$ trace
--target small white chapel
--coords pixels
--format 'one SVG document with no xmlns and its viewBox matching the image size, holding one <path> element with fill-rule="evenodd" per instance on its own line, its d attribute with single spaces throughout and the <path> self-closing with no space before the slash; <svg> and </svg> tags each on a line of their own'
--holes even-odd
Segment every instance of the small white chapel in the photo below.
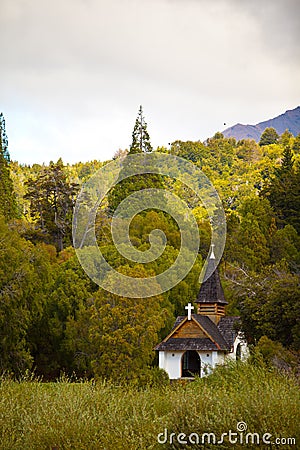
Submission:
<svg viewBox="0 0 300 450">
<path fill-rule="evenodd" d="M 210 374 L 217 364 L 223 364 L 229 358 L 236 360 L 245 360 L 249 354 L 247 344 L 242 333 L 237 331 L 235 325 L 240 317 L 225 316 L 225 307 L 228 303 L 226 302 L 223 289 L 221 284 L 218 270 L 215 264 L 215 256 L 212 248 L 206 271 L 212 275 L 202 283 L 196 300 L 197 308 L 197 313 L 193 314 L 194 306 L 190 303 L 185 307 L 188 315 L 177 317 L 173 328 L 166 338 L 154 348 L 159 352 L 159 367 L 165 370 L 168 374 L 170 379 L 192 378 L 196 376 L 203 377 Z"/>
</svg>

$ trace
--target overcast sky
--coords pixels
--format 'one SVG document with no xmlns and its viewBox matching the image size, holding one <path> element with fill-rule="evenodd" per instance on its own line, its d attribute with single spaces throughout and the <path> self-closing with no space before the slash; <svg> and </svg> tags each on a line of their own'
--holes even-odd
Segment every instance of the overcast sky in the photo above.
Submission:
<svg viewBox="0 0 300 450">
<path fill-rule="evenodd" d="M 139 105 L 142 104 L 153 146 L 167 145 L 174 140 L 203 140 L 215 133 L 238 122 L 252 124 L 271 118 L 300 105 L 300 0 L 33 0 L 0 0 L 1 75 L 0 90 L 0 109 L 5 115 L 11 158 L 22 163 L 47 162 L 63 157 L 64 162 L 110 159 L 119 148 L 128 148 Z"/>
</svg>

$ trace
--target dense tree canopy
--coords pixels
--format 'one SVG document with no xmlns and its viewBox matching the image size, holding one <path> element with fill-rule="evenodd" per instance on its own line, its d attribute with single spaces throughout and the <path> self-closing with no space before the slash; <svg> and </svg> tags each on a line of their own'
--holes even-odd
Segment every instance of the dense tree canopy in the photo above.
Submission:
<svg viewBox="0 0 300 450">
<path fill-rule="evenodd" d="M 145 277 L 163 272 L 176 260 L 181 244 L 181 234 L 176 222 L 163 211 L 147 210 L 135 216 L 130 225 L 130 242 L 137 250 L 144 251 L 150 247 L 149 236 L 151 231 L 158 228 L 164 232 L 167 239 L 165 250 L 157 260 L 141 265 L 127 259 L 115 249 L 110 230 L 111 215 L 120 201 L 137 190 L 150 187 L 169 189 L 184 199 L 193 211 L 199 227 L 200 239 L 199 255 L 193 268 L 184 280 L 160 296 L 146 299 L 131 299 L 114 295 L 102 290 L 88 278 L 81 267 L 71 245 L 71 225 L 74 201 L 80 185 L 105 163 L 97 161 L 64 166 L 62 161 L 45 165 L 22 166 L 9 161 L 5 131 L 2 117 L 0 164 L 1 175 L 0 222 L 0 371 L 21 372 L 28 367 L 47 378 L 54 378 L 62 372 L 122 380 L 134 378 L 138 372 L 147 371 L 155 362 L 154 345 L 169 332 L 176 315 L 185 314 L 184 305 L 195 300 L 199 286 L 199 273 L 209 250 L 211 235 L 210 223 L 203 205 L 186 186 L 179 182 L 152 175 L 132 177 L 117 185 L 99 209 L 96 219 L 96 236 L 99 247 L 106 260 L 119 272 Z M 213 183 L 221 198 L 227 216 L 227 240 L 220 270 L 228 301 L 228 314 L 241 314 L 242 326 L 250 342 L 273 340 L 297 352 L 300 345 L 299 314 L 300 221 L 299 164 L 299 136 L 294 138 L 286 131 L 280 138 L 269 131 L 269 140 L 259 144 L 252 140 L 237 141 L 217 133 L 205 142 L 174 141 L 168 149 L 161 147 L 155 151 L 170 153 L 187 159 L 200 167 Z M 130 153 L 143 153 L 153 151 L 141 107 L 133 131 Z M 127 151 L 119 150 L 118 155 L 126 160 Z"/>
<path fill-rule="evenodd" d="M 295 227 L 298 233 L 300 232 L 300 174 L 299 169 L 294 167 L 294 161 L 291 149 L 288 145 L 283 151 L 281 165 L 274 172 L 273 176 L 262 191 L 260 194 L 268 199 L 275 212 L 277 221 L 279 228 L 289 224 Z"/>
</svg>

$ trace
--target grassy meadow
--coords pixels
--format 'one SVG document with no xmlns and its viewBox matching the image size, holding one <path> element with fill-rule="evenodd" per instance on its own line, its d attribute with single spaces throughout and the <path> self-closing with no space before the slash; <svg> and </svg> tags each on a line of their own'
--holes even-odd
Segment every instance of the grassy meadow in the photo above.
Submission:
<svg viewBox="0 0 300 450">
<path fill-rule="evenodd" d="M 296 379 L 266 368 L 245 363 L 235 366 L 218 368 L 212 376 L 189 383 L 175 383 L 162 387 L 143 387 L 117 386 L 103 382 L 73 382 L 63 378 L 55 383 L 45 383 L 29 378 L 18 381 L 2 378 L 0 385 L 0 448 L 4 450 L 50 449 L 115 450 L 134 450 L 182 448 L 271 448 L 261 443 L 252 445 L 232 444 L 224 439 L 224 444 L 181 444 L 177 442 L 177 434 L 182 433 L 189 434 L 215 433 L 218 440 L 222 434 L 230 430 L 237 432 L 237 422 L 246 422 L 248 432 L 272 435 L 271 440 L 277 437 L 296 438 L 296 444 L 273 445 L 272 448 L 296 448 L 300 441 L 299 431 L 299 413 L 300 409 L 299 386 Z M 167 443 L 159 443 L 157 439 L 158 433 L 165 433 L 164 429 L 168 430 Z M 170 435 L 173 431 L 176 436 L 170 445 Z M 164 435 L 159 438 L 164 441 Z"/>
</svg>

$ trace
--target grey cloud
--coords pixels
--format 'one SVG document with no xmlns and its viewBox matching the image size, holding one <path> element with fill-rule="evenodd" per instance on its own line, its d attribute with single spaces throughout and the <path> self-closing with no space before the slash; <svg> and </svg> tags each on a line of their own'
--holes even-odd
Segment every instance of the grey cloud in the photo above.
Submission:
<svg viewBox="0 0 300 450">
<path fill-rule="evenodd" d="M 89 153 L 84 152 L 84 158 L 96 155 L 100 141 L 104 142 L 110 155 L 119 147 L 128 145 L 136 109 L 140 103 L 144 104 L 154 143 L 160 146 L 176 138 L 203 139 L 221 127 L 224 121 L 232 124 L 237 121 L 258 122 L 299 104 L 299 2 L 294 0 L 248 0 L 115 0 L 110 2 L 103 0 L 70 0 L 45 2 L 36 0 L 1 0 L 0 5 L 1 64 L 0 109 L 9 116 L 7 122 L 13 129 L 10 140 L 17 154 L 28 153 L 33 148 L 46 147 L 50 153 L 56 144 L 64 151 L 67 159 L 73 157 L 78 142 L 78 160 L 84 142 L 88 142 Z M 45 126 L 45 133 L 36 133 L 36 129 Z M 117 122 L 119 133 L 115 132 Z"/>
</svg>

